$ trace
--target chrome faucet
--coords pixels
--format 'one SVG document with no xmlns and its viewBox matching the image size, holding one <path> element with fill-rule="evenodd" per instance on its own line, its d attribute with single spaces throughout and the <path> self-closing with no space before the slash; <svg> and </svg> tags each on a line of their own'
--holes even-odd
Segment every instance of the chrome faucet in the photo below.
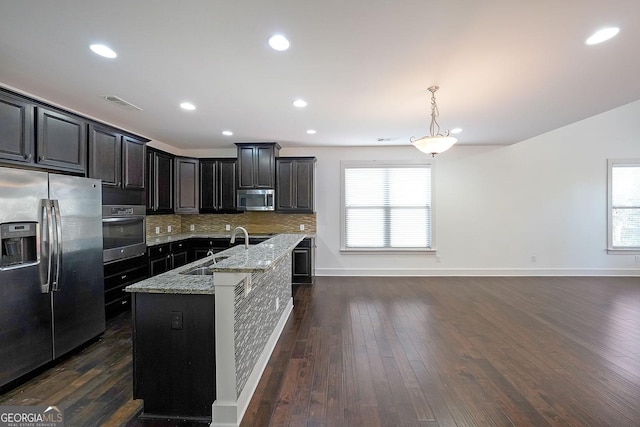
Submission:
<svg viewBox="0 0 640 427">
<path fill-rule="evenodd" d="M 235 238 L 236 234 L 238 231 L 242 231 L 244 233 L 244 237 L 245 241 L 244 240 L 245 249 L 249 249 L 249 238 L 247 230 L 243 227 L 236 227 L 233 231 L 232 233 L 230 242 L 231 244 L 235 243 Z"/>
</svg>

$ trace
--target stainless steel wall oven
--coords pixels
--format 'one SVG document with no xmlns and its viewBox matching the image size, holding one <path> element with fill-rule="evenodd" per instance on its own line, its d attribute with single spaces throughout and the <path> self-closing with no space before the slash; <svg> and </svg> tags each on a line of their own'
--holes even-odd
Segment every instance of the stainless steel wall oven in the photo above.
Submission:
<svg viewBox="0 0 640 427">
<path fill-rule="evenodd" d="M 136 256 L 146 253 L 146 232 L 145 211 L 146 209 L 144 205 L 103 205 L 102 209 L 103 213 L 102 223 L 103 229 L 103 259 L 104 263 Z"/>
</svg>

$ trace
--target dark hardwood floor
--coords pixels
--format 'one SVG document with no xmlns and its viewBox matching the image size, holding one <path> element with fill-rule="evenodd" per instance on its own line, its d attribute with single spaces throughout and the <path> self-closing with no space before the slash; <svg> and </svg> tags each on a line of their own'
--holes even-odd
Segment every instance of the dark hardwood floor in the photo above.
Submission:
<svg viewBox="0 0 640 427">
<path fill-rule="evenodd" d="M 640 426 L 640 278 L 548 277 L 483 277 L 405 278 L 319 277 L 313 286 L 299 286 L 294 293 L 295 307 L 243 419 L 242 426 L 563 426 Z M 95 343 L 23 385 L 0 396 L 0 405 L 56 405 L 64 407 L 69 426 L 119 425 L 140 426 L 193 425 L 137 420 L 141 402 L 132 400 L 129 315 L 120 315 L 109 323 L 107 334 Z"/>
</svg>

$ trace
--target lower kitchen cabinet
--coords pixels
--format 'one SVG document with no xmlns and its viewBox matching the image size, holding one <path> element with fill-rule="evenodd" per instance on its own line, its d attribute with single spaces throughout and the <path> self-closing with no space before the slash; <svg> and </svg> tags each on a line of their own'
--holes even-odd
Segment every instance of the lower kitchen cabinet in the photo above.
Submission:
<svg viewBox="0 0 640 427">
<path fill-rule="evenodd" d="M 135 399 L 142 399 L 144 403 L 142 418 L 176 418 L 194 420 L 211 421 L 212 405 L 216 397 L 215 324 L 215 304 L 214 295 L 157 294 L 155 293 L 133 293 L 133 395 Z"/>
<path fill-rule="evenodd" d="M 104 281 L 105 303 L 105 311 L 106 317 L 110 317 L 115 314 L 129 309 L 131 304 L 130 294 L 124 291 L 125 287 L 144 279 L 147 277 L 147 262 L 145 254 L 140 256 L 112 262 L 104 264 Z"/>
<path fill-rule="evenodd" d="M 311 238 L 305 238 L 292 252 L 292 284 L 309 284 L 314 282 L 315 276 L 315 239 Z"/>
<path fill-rule="evenodd" d="M 206 257 L 210 250 L 214 253 L 220 252 L 230 247 L 230 238 L 193 238 L 189 240 L 189 263 Z"/>
<path fill-rule="evenodd" d="M 147 251 L 148 253 L 148 272 L 149 278 L 186 264 L 189 262 L 189 246 L 187 240 L 176 242 L 163 244 L 149 247 Z"/>
</svg>

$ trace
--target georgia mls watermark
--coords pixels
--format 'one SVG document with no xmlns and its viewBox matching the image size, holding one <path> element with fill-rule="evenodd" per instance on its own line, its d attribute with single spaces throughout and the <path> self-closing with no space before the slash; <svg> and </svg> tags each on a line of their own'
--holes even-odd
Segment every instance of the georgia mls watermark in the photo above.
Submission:
<svg viewBox="0 0 640 427">
<path fill-rule="evenodd" d="M 0 427 L 64 427 L 64 415 L 62 410 L 55 406 L 0 406 Z"/>
</svg>

